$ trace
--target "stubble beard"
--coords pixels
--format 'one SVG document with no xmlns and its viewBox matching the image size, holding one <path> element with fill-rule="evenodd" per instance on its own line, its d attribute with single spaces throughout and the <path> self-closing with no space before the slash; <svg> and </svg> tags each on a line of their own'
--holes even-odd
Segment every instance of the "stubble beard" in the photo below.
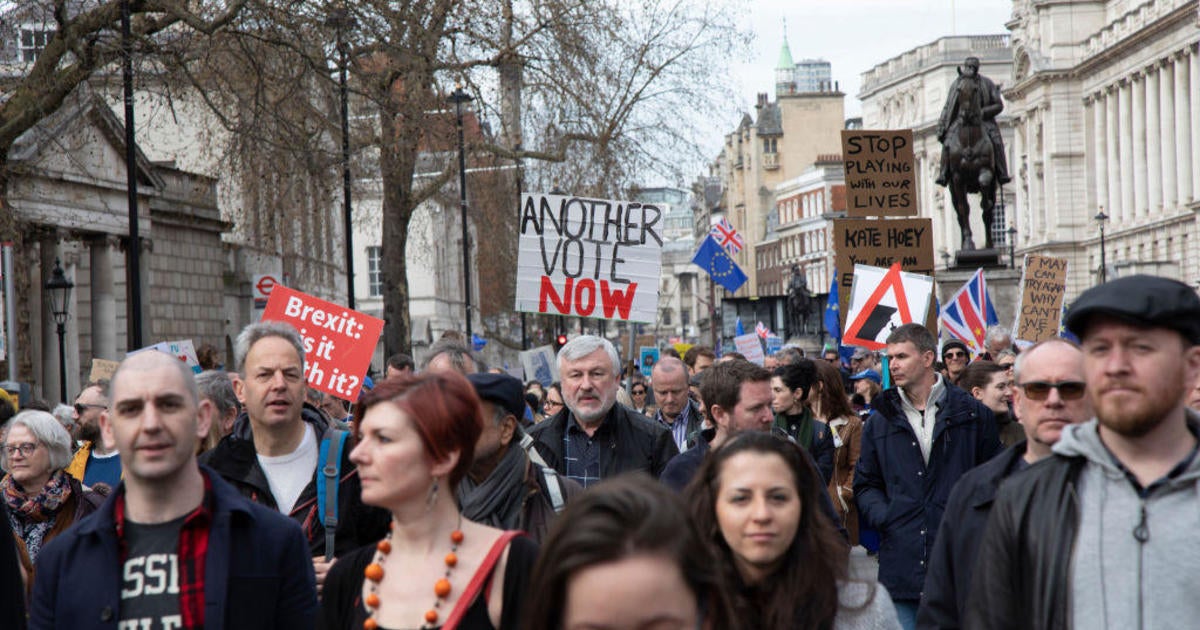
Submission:
<svg viewBox="0 0 1200 630">
<path fill-rule="evenodd" d="M 1120 404 L 1102 399 L 1096 404 L 1095 414 L 1102 426 L 1126 438 L 1141 438 L 1148 434 L 1164 422 L 1168 415 L 1182 398 L 1185 389 L 1180 385 L 1172 384 L 1160 395 L 1152 395 L 1142 392 L 1143 398 L 1130 404 Z"/>
</svg>

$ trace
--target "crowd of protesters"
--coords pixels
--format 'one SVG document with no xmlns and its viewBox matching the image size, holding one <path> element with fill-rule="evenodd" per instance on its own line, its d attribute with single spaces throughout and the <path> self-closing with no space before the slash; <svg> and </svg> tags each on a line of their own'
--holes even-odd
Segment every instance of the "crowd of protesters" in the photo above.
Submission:
<svg viewBox="0 0 1200 630">
<path fill-rule="evenodd" d="M 276 321 L 251 324 L 237 336 L 231 370 L 193 371 L 175 358 L 151 350 L 126 357 L 109 380 L 89 383 L 59 415 L 28 405 L 16 415 L 3 399 L 0 518 L 13 532 L 0 538 L 0 628 L 230 628 L 444 629 L 1059 628 L 1188 627 L 1200 614 L 1196 513 L 1200 479 L 1200 296 L 1180 282 L 1140 275 L 1092 287 L 1075 300 L 1065 320 L 1079 342 L 1057 337 L 1020 348 L 997 326 L 976 353 L 962 340 L 942 341 L 919 323 L 895 327 L 878 353 L 859 347 L 845 364 L 834 347 L 813 358 L 790 346 L 760 365 L 701 346 L 657 361 L 647 378 L 621 362 L 616 348 L 602 336 L 576 336 L 557 352 L 558 383 L 527 383 L 487 365 L 470 347 L 449 336 L 434 344 L 419 366 L 406 354 L 389 357 L 383 374 L 352 404 L 308 390 L 303 340 L 295 329 Z M 852 571 L 855 557 L 878 570 Z"/>
</svg>

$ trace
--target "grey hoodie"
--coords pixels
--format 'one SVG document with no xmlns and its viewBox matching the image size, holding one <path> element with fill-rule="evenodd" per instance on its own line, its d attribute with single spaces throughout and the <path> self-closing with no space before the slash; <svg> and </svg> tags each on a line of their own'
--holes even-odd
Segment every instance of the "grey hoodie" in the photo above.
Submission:
<svg viewBox="0 0 1200 630">
<path fill-rule="evenodd" d="M 1200 625 L 1200 456 L 1193 459 L 1182 473 L 1154 488 L 1143 498 L 1099 438 L 1097 419 L 1065 429 L 1053 452 L 1066 456 L 1086 458 L 1088 462 L 1079 475 L 1079 526 L 1073 554 L 1071 601 L 1072 627 L 1128 629 L 1188 628 Z M 1189 429 L 1195 434 L 1200 430 L 1200 416 L 1188 410 Z"/>
</svg>

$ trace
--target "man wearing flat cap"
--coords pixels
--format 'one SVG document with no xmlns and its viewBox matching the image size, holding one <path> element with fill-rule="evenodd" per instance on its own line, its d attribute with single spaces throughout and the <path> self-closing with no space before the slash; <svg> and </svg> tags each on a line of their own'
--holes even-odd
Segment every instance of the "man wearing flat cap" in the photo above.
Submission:
<svg viewBox="0 0 1200 630">
<path fill-rule="evenodd" d="M 528 453 L 521 442 L 525 435 L 519 424 L 525 409 L 523 385 L 519 380 L 506 374 L 475 373 L 467 375 L 481 401 L 485 427 L 477 442 L 472 466 L 458 487 L 457 494 L 465 518 L 505 530 L 524 530 L 539 544 L 552 522 L 568 501 L 583 490 L 576 482 L 559 475 L 532 448 Z"/>
<path fill-rule="evenodd" d="M 1140 275 L 1119 279 L 1087 290 L 1071 305 L 1066 326 L 1081 339 L 1086 390 L 1096 417 L 1082 424 L 1065 427 L 1049 458 L 1007 480 L 997 493 L 971 586 L 964 628 L 1192 628 L 1200 616 L 1200 530 L 1198 526 L 1200 475 L 1200 414 L 1185 407 L 1188 392 L 1200 374 L 1200 298 L 1188 285 L 1164 278 Z"/>
</svg>

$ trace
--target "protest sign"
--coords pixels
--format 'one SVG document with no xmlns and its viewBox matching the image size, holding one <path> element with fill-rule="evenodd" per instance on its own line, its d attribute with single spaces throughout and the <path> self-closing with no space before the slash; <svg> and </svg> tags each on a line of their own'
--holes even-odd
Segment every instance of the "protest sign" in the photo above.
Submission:
<svg viewBox="0 0 1200 630">
<path fill-rule="evenodd" d="M 1020 287 L 1020 296 L 1016 311 L 1016 321 L 1013 327 L 1015 339 L 1035 343 L 1058 335 L 1066 284 L 1067 268 L 1067 260 L 1058 258 L 1030 254 L 1026 256 Z"/>
<path fill-rule="evenodd" d="M 885 340 L 892 331 L 902 325 L 914 322 L 922 323 L 927 316 L 932 299 L 934 283 L 931 276 L 902 272 L 900 263 L 895 263 L 887 269 L 859 264 L 855 267 L 847 323 L 842 344 L 859 346 L 872 350 L 879 350 L 886 347 Z"/>
<path fill-rule="evenodd" d="M 833 224 L 833 244 L 835 251 L 835 268 L 838 274 L 839 312 L 842 316 L 840 329 L 845 330 L 847 322 L 845 316 L 848 312 L 855 265 L 859 264 L 887 268 L 898 261 L 903 271 L 930 276 L 934 274 L 933 230 L 932 219 L 924 218 L 883 220 L 873 219 L 834 219 Z M 932 318 L 922 317 L 917 321 L 925 321 L 927 325 L 936 326 L 936 312 Z"/>
<path fill-rule="evenodd" d="M 101 380 L 110 380 L 118 367 L 120 362 L 102 359 L 93 358 L 88 379 L 89 383 Z"/>
<path fill-rule="evenodd" d="M 524 371 L 524 381 L 534 380 L 546 387 L 559 380 L 556 357 L 553 347 L 550 344 L 520 352 L 520 358 Z"/>
<path fill-rule="evenodd" d="M 581 316 L 637 322 L 654 322 L 657 318 L 658 286 L 660 282 L 663 210 L 654 204 L 544 194 L 522 194 L 521 199 L 520 226 L 515 311 Z"/>
<path fill-rule="evenodd" d="M 162 342 L 132 351 L 127 353 L 126 357 L 150 350 L 155 350 L 175 357 L 184 362 L 197 374 L 202 371 L 200 367 L 194 345 L 192 340 L 183 340 Z"/>
<path fill-rule="evenodd" d="M 756 333 L 752 332 L 734 337 L 734 342 L 736 351 L 746 357 L 746 359 L 760 366 L 764 365 L 764 356 L 761 339 Z"/>
<path fill-rule="evenodd" d="M 384 324 L 382 320 L 303 293 L 277 283 L 272 289 L 270 297 L 262 316 L 263 321 L 282 321 L 290 324 L 298 330 L 302 338 L 305 351 L 305 376 L 309 386 L 339 398 L 351 401 L 356 401 Z"/>
<path fill-rule="evenodd" d="M 845 184 L 848 217 L 882 216 L 895 217 L 918 215 L 912 130 L 842 130 L 842 143 L 845 171 Z"/>
<path fill-rule="evenodd" d="M 660 352 L 658 348 L 653 346 L 649 347 L 644 346 L 640 348 L 640 371 L 642 375 L 648 378 L 650 377 L 654 366 L 658 361 L 660 357 Z"/>
</svg>

